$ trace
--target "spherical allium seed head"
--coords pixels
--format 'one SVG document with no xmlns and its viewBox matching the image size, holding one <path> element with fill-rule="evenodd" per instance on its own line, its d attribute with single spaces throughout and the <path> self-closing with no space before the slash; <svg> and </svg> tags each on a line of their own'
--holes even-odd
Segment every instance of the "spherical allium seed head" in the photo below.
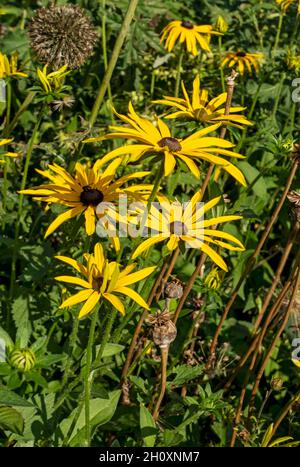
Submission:
<svg viewBox="0 0 300 467">
<path fill-rule="evenodd" d="M 51 6 L 48 8 L 41 8 L 37 10 L 29 25 L 29 34 L 31 46 L 35 52 L 39 60 L 44 63 L 48 63 L 54 69 L 58 69 L 64 65 L 68 65 L 69 68 L 74 69 L 80 67 L 92 53 L 97 39 L 97 35 L 94 27 L 90 19 L 82 8 L 76 5 L 65 5 L 61 6 Z"/>
</svg>

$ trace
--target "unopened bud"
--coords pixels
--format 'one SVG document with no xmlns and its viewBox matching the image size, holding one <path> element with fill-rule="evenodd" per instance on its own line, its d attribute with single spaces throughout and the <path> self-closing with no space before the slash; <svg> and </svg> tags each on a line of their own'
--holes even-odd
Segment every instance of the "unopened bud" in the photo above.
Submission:
<svg viewBox="0 0 300 467">
<path fill-rule="evenodd" d="M 21 371 L 25 372 L 30 370 L 35 366 L 36 360 L 35 354 L 34 354 L 32 350 L 28 348 L 24 348 L 24 349 L 13 350 L 9 356 L 9 361 L 11 365 Z"/>
<path fill-rule="evenodd" d="M 272 378 L 271 382 L 270 384 L 272 389 L 276 391 L 280 391 L 282 389 L 283 385 L 283 380 L 280 378 Z"/>
<path fill-rule="evenodd" d="M 216 20 L 215 25 L 215 30 L 222 33 L 226 33 L 228 29 L 228 24 L 224 18 L 220 15 L 219 15 Z"/>
</svg>

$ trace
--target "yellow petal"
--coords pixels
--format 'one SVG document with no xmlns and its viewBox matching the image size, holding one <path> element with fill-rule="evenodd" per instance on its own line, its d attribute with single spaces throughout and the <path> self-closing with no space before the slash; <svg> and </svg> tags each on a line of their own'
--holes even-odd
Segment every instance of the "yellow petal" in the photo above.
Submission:
<svg viewBox="0 0 300 467">
<path fill-rule="evenodd" d="M 98 302 L 101 296 L 102 295 L 98 292 L 94 291 L 90 297 L 88 299 L 80 311 L 79 316 L 77 317 L 81 318 L 85 316 L 90 313 Z"/>
<path fill-rule="evenodd" d="M 103 297 L 111 303 L 120 313 L 124 315 L 125 314 L 125 310 L 124 306 L 119 298 L 112 294 L 113 293 L 107 293 L 107 292 L 103 294 Z"/>
<path fill-rule="evenodd" d="M 219 267 L 227 272 L 228 270 L 226 264 L 219 254 L 214 251 L 211 247 L 206 244 L 203 243 L 201 247 L 201 250 L 205 253 L 211 258 L 213 262 L 217 264 Z"/>
<path fill-rule="evenodd" d="M 84 209 L 82 206 L 80 206 L 69 210 L 61 214 L 51 223 L 46 232 L 45 237 L 46 238 L 47 237 L 57 229 L 61 224 L 70 219 L 76 216 L 81 213 Z"/>
<path fill-rule="evenodd" d="M 92 288 L 91 284 L 88 282 L 80 278 L 71 276 L 59 276 L 55 277 L 55 279 L 61 282 L 64 282 L 73 284 L 78 285 L 85 288 Z"/>
<path fill-rule="evenodd" d="M 144 241 L 137 247 L 132 256 L 132 260 L 133 259 L 137 258 L 140 254 L 147 250 L 152 246 L 155 244 L 165 240 L 166 238 L 165 236 L 159 235 L 158 236 L 150 238 Z"/>
<path fill-rule="evenodd" d="M 85 227 L 87 235 L 92 235 L 95 231 L 95 211 L 93 206 L 88 206 L 84 213 L 85 215 Z"/>
<path fill-rule="evenodd" d="M 119 293 L 121 293 L 128 296 L 129 297 L 141 306 L 141 307 L 146 309 L 149 310 L 149 307 L 145 301 L 137 292 L 133 290 L 128 287 L 119 287 L 117 291 Z"/>
<path fill-rule="evenodd" d="M 152 267 L 149 267 L 142 269 L 139 271 L 133 273 L 126 276 L 122 277 L 117 281 L 116 288 L 118 288 L 122 286 L 126 286 L 137 282 L 143 279 L 151 274 L 156 268 L 156 266 Z"/>
<path fill-rule="evenodd" d="M 60 306 L 60 308 L 64 308 L 72 306 L 82 302 L 86 300 L 92 295 L 93 291 L 92 289 L 86 289 L 79 292 L 65 300 Z"/>
</svg>

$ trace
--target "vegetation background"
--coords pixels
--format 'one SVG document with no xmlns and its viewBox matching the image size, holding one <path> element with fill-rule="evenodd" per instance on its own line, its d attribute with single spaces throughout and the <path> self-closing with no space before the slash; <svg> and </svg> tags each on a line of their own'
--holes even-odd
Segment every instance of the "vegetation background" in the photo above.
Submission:
<svg viewBox="0 0 300 467">
<path fill-rule="evenodd" d="M 259 73 L 238 75 L 232 103 L 248 108 L 243 113 L 254 123 L 247 131 L 228 126 L 227 136 L 246 158 L 236 163 L 245 175 L 248 185 L 244 188 L 228 177 L 211 177 L 207 192 L 209 199 L 221 194 L 227 202 L 229 213 L 242 214 L 242 221 L 228 225 L 225 230 L 243 242 L 246 251 L 224 253 L 229 271 L 225 274 L 208 260 L 196 279 L 179 317 L 176 342 L 170 346 L 165 396 L 157 422 L 153 417 L 153 405 L 159 394 L 161 361 L 159 347 L 146 347 L 151 334 L 150 323 L 144 324 L 136 358 L 126 380 L 127 386 L 120 387 L 122 369 L 141 310 L 125 304 L 131 315 L 116 317 L 99 365 L 94 370 L 89 409 L 92 446 L 245 446 L 294 445 L 300 439 L 299 402 L 299 367 L 292 361 L 293 339 L 299 338 L 300 295 L 296 291 L 291 302 L 291 288 L 279 303 L 278 312 L 265 331 L 252 372 L 249 357 L 238 372 L 234 371 L 254 340 L 253 327 L 271 289 L 267 310 L 272 309 L 298 261 L 299 241 L 297 222 L 291 214 L 291 203 L 285 199 L 268 236 L 249 271 L 247 266 L 284 192 L 298 153 L 291 158 L 292 146 L 299 141 L 300 120 L 299 103 L 292 99 L 300 69 L 298 2 L 290 2 L 286 11 L 276 1 L 202 0 L 139 0 L 127 37 L 118 57 L 109 86 L 92 129 L 91 112 L 117 37 L 129 4 L 128 0 L 77 0 L 72 2 L 86 9 L 97 31 L 98 39 L 93 54 L 83 66 L 67 75 L 62 95 L 44 94 L 37 73 L 42 67 L 29 45 L 28 23 L 37 8 L 50 5 L 47 1 L 20 0 L 0 6 L 0 51 L 8 56 L 18 51 L 18 66 L 28 77 L 10 77 L 11 103 L 8 115 L 7 101 L 0 104 L 2 138 L 13 137 L 10 149 L 20 154 L 18 158 L 5 158 L 0 168 L 0 277 L 0 337 L 7 347 L 1 354 L 0 371 L 0 446 L 81 446 L 87 443 L 85 413 L 82 401 L 90 318 L 78 321 L 74 308 L 60 309 L 61 300 L 69 293 L 54 278 L 64 270 L 53 257 L 59 254 L 80 258 L 89 247 L 82 220 L 64 223 L 54 234 L 44 240 L 44 234 L 50 222 L 62 209 L 53 204 L 47 209 L 27 195 L 20 203 L 20 194 L 29 148 L 31 153 L 26 184 L 27 188 L 41 184 L 41 177 L 34 169 L 45 169 L 50 162 L 69 168 L 77 156 L 80 143 L 87 135 L 104 134 L 117 119 L 108 102 L 124 115 L 131 100 L 137 113 L 152 119 L 166 110 L 151 101 L 174 93 L 178 70 L 179 46 L 169 54 L 160 42 L 160 32 L 174 18 L 215 25 L 220 15 L 229 26 L 221 39 L 211 36 L 211 53 L 184 54 L 180 74 L 189 90 L 197 73 L 212 99 L 222 92 L 221 60 L 228 51 L 264 53 Z M 189 199 L 202 185 L 209 164 L 202 163 L 200 181 L 182 167 L 162 181 L 163 190 L 170 197 Z M 188 251 L 179 255 L 171 276 L 186 284 L 194 272 L 200 253 Z M 119 140 L 82 147 L 80 161 L 96 160 L 123 143 Z M 219 334 L 214 364 L 208 366 L 211 344 L 224 309 L 235 289 L 238 293 Z M 151 250 L 150 258 L 139 258 L 139 265 L 161 265 L 168 252 L 158 246 Z M 96 330 L 94 351 L 99 350 L 105 327 L 101 327 L 113 312 L 107 307 L 101 310 Z M 198 128 L 196 122 L 178 122 L 177 134 L 182 137 Z M 65 94 L 73 98 L 72 106 L 54 109 L 53 100 L 63 100 Z M 252 410 L 250 394 L 264 360 L 264 365 Z M 151 277 L 139 290 L 146 300 L 155 277 Z M 155 165 L 147 159 L 136 166 L 136 170 L 155 170 Z M 132 245 L 126 238 L 122 264 L 126 266 Z M 299 172 L 295 171 L 288 189 L 298 191 Z M 151 308 L 152 313 L 164 308 L 165 300 L 161 297 Z M 40 126 L 36 127 L 42 104 L 46 105 Z M 277 339 L 277 333 L 284 322 L 288 307 L 290 316 Z M 115 254 L 106 240 L 105 247 L 111 259 Z M 277 275 L 280 262 L 286 253 L 285 263 Z M 175 311 L 177 301 L 172 299 L 170 311 Z M 21 359 L 13 359 L 14 352 L 21 352 Z M 224 77 L 230 75 L 230 68 L 224 67 Z M 153 183 L 153 173 L 146 181 Z"/>
</svg>

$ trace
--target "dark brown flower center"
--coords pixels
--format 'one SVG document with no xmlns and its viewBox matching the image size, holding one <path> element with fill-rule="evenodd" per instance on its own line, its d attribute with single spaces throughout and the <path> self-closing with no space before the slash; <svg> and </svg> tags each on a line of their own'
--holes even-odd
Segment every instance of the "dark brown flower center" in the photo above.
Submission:
<svg viewBox="0 0 300 467">
<path fill-rule="evenodd" d="M 167 146 L 169 150 L 173 152 L 180 151 L 182 148 L 179 142 L 176 138 L 168 137 L 163 137 L 158 143 L 159 147 L 163 147 Z"/>
<path fill-rule="evenodd" d="M 93 277 L 92 282 L 92 286 L 94 290 L 99 291 L 100 291 L 100 289 L 103 283 L 103 278 L 101 277 L 96 277 L 98 278 Z"/>
<path fill-rule="evenodd" d="M 240 51 L 236 53 L 236 56 L 239 57 L 245 57 L 246 55 L 246 53 L 241 51 Z"/>
<path fill-rule="evenodd" d="M 187 29 L 193 29 L 194 26 L 192 22 L 188 21 L 182 21 L 181 24 L 181 26 Z"/>
<path fill-rule="evenodd" d="M 171 223 L 170 222 L 169 229 L 170 233 L 178 236 L 185 235 L 188 233 L 188 230 L 184 223 L 183 223 L 180 221 L 175 221 Z"/>
<path fill-rule="evenodd" d="M 80 200 L 83 204 L 87 206 L 89 205 L 96 206 L 103 201 L 104 197 L 103 193 L 97 189 L 95 189 L 91 188 L 88 184 L 88 186 L 84 186 L 83 189 L 82 193 L 80 195 Z"/>
</svg>

